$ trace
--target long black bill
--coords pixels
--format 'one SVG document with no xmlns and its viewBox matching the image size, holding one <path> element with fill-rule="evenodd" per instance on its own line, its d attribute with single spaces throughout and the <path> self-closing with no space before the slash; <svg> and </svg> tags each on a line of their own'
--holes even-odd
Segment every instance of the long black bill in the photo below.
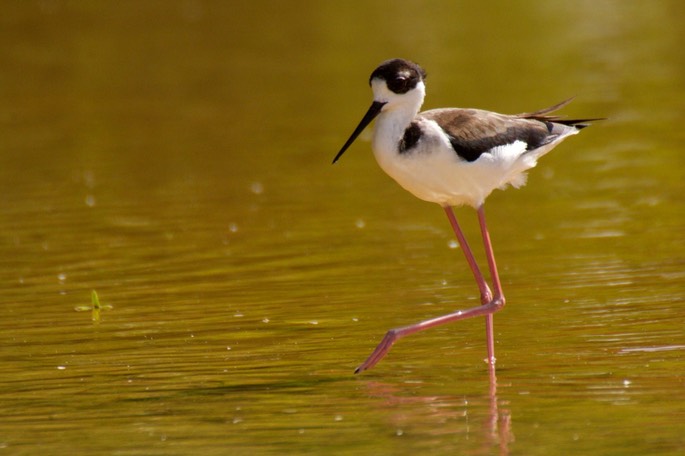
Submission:
<svg viewBox="0 0 685 456">
<path fill-rule="evenodd" d="M 358 136 L 365 128 L 380 112 L 382 108 L 386 103 L 382 102 L 374 101 L 366 113 L 361 121 L 352 134 L 335 157 L 332 163 L 336 163 L 337 161 Z"/>
</svg>

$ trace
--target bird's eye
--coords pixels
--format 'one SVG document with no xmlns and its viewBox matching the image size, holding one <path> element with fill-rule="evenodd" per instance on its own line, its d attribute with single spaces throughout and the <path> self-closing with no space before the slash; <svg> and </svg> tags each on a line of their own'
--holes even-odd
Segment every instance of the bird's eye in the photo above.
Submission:
<svg viewBox="0 0 685 456">
<path fill-rule="evenodd" d="M 391 90 L 396 93 L 406 93 L 410 89 L 409 84 L 410 86 L 410 78 L 406 76 L 397 76 L 392 79 L 388 85 Z"/>
</svg>

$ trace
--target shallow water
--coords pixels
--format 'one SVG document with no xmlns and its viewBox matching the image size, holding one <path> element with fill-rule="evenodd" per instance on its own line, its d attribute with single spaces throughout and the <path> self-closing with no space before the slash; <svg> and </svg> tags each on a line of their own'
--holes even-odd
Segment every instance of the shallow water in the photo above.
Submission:
<svg viewBox="0 0 685 456">
<path fill-rule="evenodd" d="M 680 2 L 471 3 L 397 3 L 391 11 L 383 3 L 255 2 L 243 7 L 216 2 L 147 2 L 126 7 L 42 1 L 8 5 L 0 18 L 0 326 L 0 446 L 9 454 L 526 454 L 681 454 L 685 449 L 685 335 L 683 329 L 685 290 L 685 183 L 682 151 L 685 91 L 684 10 Z M 610 117 L 560 146 L 532 171 L 526 188 L 493 193 L 486 207 L 508 305 L 496 318 L 497 379 L 487 374 L 482 320 L 462 322 L 403 339 L 375 369 L 358 376 L 351 374 L 388 329 L 478 304 L 477 290 L 441 210 L 408 195 L 379 170 L 363 137 L 334 167 L 329 163 L 371 101 L 367 75 L 382 60 L 397 55 L 417 60 L 429 71 L 427 106 L 475 106 L 507 112 L 529 111 L 577 94 L 568 115 Z M 456 214 L 480 254 L 474 211 L 460 208 Z M 103 306 L 98 315 L 86 309 L 95 289 Z"/>
</svg>

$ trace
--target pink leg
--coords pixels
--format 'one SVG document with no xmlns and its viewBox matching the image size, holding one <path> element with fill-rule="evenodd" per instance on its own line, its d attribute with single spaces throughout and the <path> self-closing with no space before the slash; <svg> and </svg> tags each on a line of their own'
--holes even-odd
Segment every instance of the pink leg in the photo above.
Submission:
<svg viewBox="0 0 685 456">
<path fill-rule="evenodd" d="M 475 278 L 479 288 L 483 305 L 470 309 L 458 311 L 408 326 L 389 330 L 380 343 L 368 358 L 354 372 L 358 373 L 371 368 L 383 358 L 397 340 L 414 333 L 445 324 L 469 318 L 481 316 L 487 316 L 486 325 L 488 352 L 488 361 L 491 367 L 494 363 L 494 336 L 492 322 L 492 314 L 503 307 L 504 302 L 489 235 L 485 222 L 484 211 L 482 205 L 478 210 L 479 220 L 489 266 L 495 290 L 494 299 L 478 267 L 472 252 L 461 230 L 451 207 L 444 208 Z"/>
<path fill-rule="evenodd" d="M 505 299 L 503 293 L 492 246 L 485 218 L 484 206 L 482 205 L 477 209 L 482 238 L 484 246 L 495 294 L 491 302 L 495 304 L 498 311 L 505 305 Z M 487 349 L 488 356 L 487 361 L 490 365 L 494 365 L 495 361 L 494 348 L 494 318 L 492 312 L 486 316 L 486 327 Z"/>
<path fill-rule="evenodd" d="M 481 303 L 486 304 L 492 300 L 492 294 L 487 283 L 484 278 L 478 266 L 472 251 L 458 223 L 452 207 L 448 206 L 443 207 L 459 243 L 460 247 L 463 252 L 476 281 L 481 295 Z"/>
<path fill-rule="evenodd" d="M 474 256 L 458 224 L 452 208 L 447 205 L 444 209 L 452 226 L 461 247 L 478 285 L 481 295 L 481 303 L 486 304 L 492 301 L 492 294 L 483 276 L 478 267 Z M 493 314 L 486 314 L 486 328 L 487 362 L 494 366 L 494 321 Z M 478 210 L 481 231 L 487 251 L 491 254 L 492 250 L 488 231 L 485 223 L 483 205 Z M 490 261 L 489 256 L 488 261 L 489 267 L 492 269 Z M 494 256 L 492 261 L 494 262 Z"/>
</svg>

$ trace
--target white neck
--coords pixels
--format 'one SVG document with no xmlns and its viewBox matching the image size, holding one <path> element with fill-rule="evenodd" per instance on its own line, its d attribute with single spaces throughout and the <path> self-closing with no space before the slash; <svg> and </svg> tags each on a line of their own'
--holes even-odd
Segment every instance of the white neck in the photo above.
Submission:
<svg viewBox="0 0 685 456">
<path fill-rule="evenodd" d="M 378 80 L 372 80 L 372 87 L 375 101 L 387 102 L 376 120 L 373 138 L 373 148 L 377 158 L 385 153 L 395 151 L 406 129 L 418 113 L 425 96 L 425 85 L 421 80 L 415 88 L 404 94 L 396 94 L 387 89 L 386 81 Z"/>
</svg>

